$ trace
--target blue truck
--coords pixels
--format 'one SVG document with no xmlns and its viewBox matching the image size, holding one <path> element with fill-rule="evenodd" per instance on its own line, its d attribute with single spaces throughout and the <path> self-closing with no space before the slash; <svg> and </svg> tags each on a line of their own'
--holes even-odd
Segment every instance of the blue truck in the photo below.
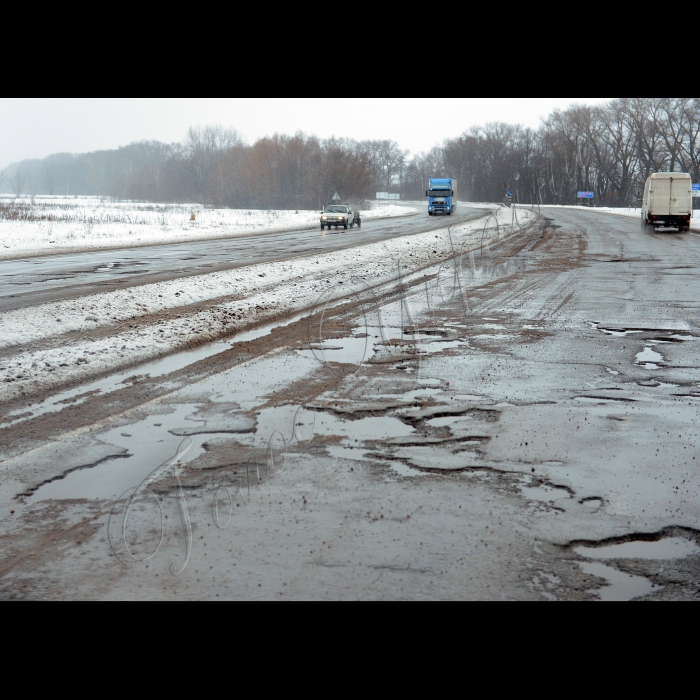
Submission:
<svg viewBox="0 0 700 700">
<path fill-rule="evenodd" d="M 453 179 L 430 179 L 429 184 L 429 190 L 425 193 L 428 198 L 429 216 L 446 215 L 451 216 L 457 205 L 457 182 Z"/>
</svg>

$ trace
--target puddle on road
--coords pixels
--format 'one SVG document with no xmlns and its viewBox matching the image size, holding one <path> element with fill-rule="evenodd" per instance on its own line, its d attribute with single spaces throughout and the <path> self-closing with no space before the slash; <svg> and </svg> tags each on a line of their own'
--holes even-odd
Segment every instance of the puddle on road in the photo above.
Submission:
<svg viewBox="0 0 700 700">
<path fill-rule="evenodd" d="M 193 350 L 176 353 L 127 370 L 55 395 L 38 404 L 29 406 L 30 416 L 25 407 L 8 414 L 6 421 L 1 423 L 2 427 L 11 427 L 21 422 L 49 413 L 59 412 L 68 406 L 80 405 L 92 396 L 108 394 L 125 388 L 130 378 L 158 378 L 183 369 L 200 361 L 227 351 L 236 343 L 251 341 L 271 334 L 275 328 L 287 326 L 303 318 L 305 314 L 300 314 L 282 323 L 277 322 L 249 331 L 238 334 L 222 341 L 217 341 Z"/>
<path fill-rule="evenodd" d="M 291 384 L 313 373 L 318 367 L 318 362 L 314 359 L 300 356 L 297 352 L 285 352 L 273 353 L 234 367 L 202 380 L 194 385 L 183 388 L 175 394 L 172 400 L 193 403 L 208 401 L 215 403 L 234 403 L 240 405 L 244 412 L 257 409 Z"/>
<path fill-rule="evenodd" d="M 298 354 L 303 357 L 313 358 L 324 364 L 328 362 L 332 363 L 358 365 L 371 359 L 376 352 L 373 338 L 365 337 L 348 337 L 339 339 L 327 340 L 322 344 L 313 345 L 310 350 L 298 350 Z"/>
<path fill-rule="evenodd" d="M 224 341 L 211 344 L 195 350 L 175 354 L 90 383 L 57 394 L 36 405 L 29 405 L 32 415 L 19 418 L 18 414 L 23 414 L 25 408 L 7 415 L 11 420 L 14 415 L 16 419 L 3 424 L 3 427 L 10 427 L 29 418 L 34 418 L 49 413 L 59 412 L 68 406 L 74 406 L 82 404 L 90 397 L 99 394 L 108 394 L 125 388 L 128 380 L 135 377 L 142 378 L 149 376 L 155 378 L 177 371 L 206 358 L 229 350 L 231 346 L 230 341 Z"/>
<path fill-rule="evenodd" d="M 660 369 L 659 363 L 664 361 L 663 355 L 654 351 L 651 347 L 646 347 L 645 350 L 637 354 L 635 364 L 640 367 L 647 369 Z"/>
<path fill-rule="evenodd" d="M 621 337 L 640 333 L 687 332 L 691 329 L 686 322 L 679 321 L 661 320 L 633 323 L 626 321 L 617 321 L 601 323 L 592 323 L 591 326 L 606 334 Z"/>
<path fill-rule="evenodd" d="M 348 421 L 327 413 L 319 413 L 316 422 L 316 434 L 321 435 L 342 437 L 356 442 L 377 441 L 392 438 L 407 437 L 415 434 L 415 429 L 392 417 L 370 417 L 354 421 Z"/>
<path fill-rule="evenodd" d="M 626 337 L 630 335 L 639 334 L 643 333 L 643 331 L 617 331 L 609 330 L 601 328 L 597 328 L 603 333 L 615 337 Z"/>
<path fill-rule="evenodd" d="M 576 553 L 587 558 L 601 560 L 636 559 L 652 561 L 661 561 L 679 559 L 700 555 L 700 548 L 695 542 L 682 538 L 666 538 L 656 542 L 636 541 L 603 547 L 579 547 L 575 548 Z"/>
<path fill-rule="evenodd" d="M 133 424 L 115 428 L 99 436 L 100 441 L 128 451 L 129 457 L 110 461 L 69 473 L 65 478 L 53 481 L 42 486 L 28 500 L 29 504 L 50 499 L 63 500 L 86 499 L 116 499 L 129 488 L 137 486 L 161 465 L 174 457 L 184 439 L 171 434 L 170 430 L 187 429 L 202 423 L 194 415 L 199 407 L 195 405 L 181 405 L 170 415 L 152 416 Z M 231 440 L 231 434 L 192 436 L 192 446 L 182 459 L 182 464 L 189 464 L 205 452 L 203 445 L 218 437 Z"/>
<path fill-rule="evenodd" d="M 623 573 L 613 568 L 599 563 L 589 562 L 578 562 L 579 566 L 585 574 L 597 577 L 607 581 L 608 585 L 590 592 L 598 595 L 602 602 L 628 602 L 649 595 L 662 589 L 654 586 L 648 579 Z"/>
<path fill-rule="evenodd" d="M 465 347 L 468 347 L 468 341 L 457 340 L 455 341 L 435 341 L 427 343 L 417 343 L 416 346 L 419 353 L 424 354 L 436 354 L 447 350 Z"/>
<path fill-rule="evenodd" d="M 607 561 L 621 560 L 625 559 L 651 561 L 672 561 L 700 555 L 700 547 L 696 542 L 678 537 L 655 541 L 634 541 L 600 547 L 581 546 L 574 549 L 577 554 L 588 559 Z M 606 580 L 608 585 L 592 592 L 598 595 L 602 601 L 616 602 L 629 601 L 646 596 L 664 589 L 655 586 L 646 578 L 623 573 L 612 567 L 595 561 L 577 562 L 584 573 Z"/>
<path fill-rule="evenodd" d="M 456 427 L 464 427 L 467 429 L 473 428 L 473 418 L 470 416 L 450 416 L 446 417 L 442 417 L 433 419 L 426 421 L 427 425 L 438 428 L 446 427 L 453 429 Z"/>
</svg>

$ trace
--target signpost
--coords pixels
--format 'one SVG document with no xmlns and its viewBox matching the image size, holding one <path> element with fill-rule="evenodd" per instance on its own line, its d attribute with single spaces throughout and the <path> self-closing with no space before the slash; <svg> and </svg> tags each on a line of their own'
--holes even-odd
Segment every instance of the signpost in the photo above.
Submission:
<svg viewBox="0 0 700 700">
<path fill-rule="evenodd" d="M 341 201 L 341 197 L 340 196 L 336 191 L 332 199 L 332 201 L 336 202 L 340 202 Z"/>
<path fill-rule="evenodd" d="M 401 199 L 401 194 L 393 194 L 385 192 L 381 192 L 376 195 L 377 200 L 386 201 L 388 207 L 390 201 L 397 201 Z"/>
<path fill-rule="evenodd" d="M 694 198 L 700 198 L 700 184 L 693 184 L 692 187 L 692 193 Z"/>
<path fill-rule="evenodd" d="M 514 196 L 514 192 L 512 190 L 508 190 L 506 193 L 507 205 L 510 206 L 512 205 L 512 201 Z"/>
<path fill-rule="evenodd" d="M 578 199 L 583 200 L 593 200 L 595 196 L 593 192 L 578 192 Z"/>
</svg>

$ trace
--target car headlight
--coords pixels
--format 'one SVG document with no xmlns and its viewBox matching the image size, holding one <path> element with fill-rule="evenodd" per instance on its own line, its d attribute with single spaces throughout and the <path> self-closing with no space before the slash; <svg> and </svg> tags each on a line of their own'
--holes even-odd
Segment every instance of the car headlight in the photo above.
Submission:
<svg viewBox="0 0 700 700">
<path fill-rule="evenodd" d="M 323 216 L 322 219 L 323 220 L 328 220 L 328 217 L 327 216 Z"/>
<path fill-rule="evenodd" d="M 340 220 L 345 220 L 345 218 L 346 217 L 342 216 L 338 218 L 340 218 Z"/>
</svg>

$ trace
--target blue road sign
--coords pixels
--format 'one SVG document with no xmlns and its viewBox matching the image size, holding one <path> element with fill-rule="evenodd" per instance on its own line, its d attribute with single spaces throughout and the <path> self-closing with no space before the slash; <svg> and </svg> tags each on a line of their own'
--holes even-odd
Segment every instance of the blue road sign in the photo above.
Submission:
<svg viewBox="0 0 700 700">
<path fill-rule="evenodd" d="M 594 193 L 592 192 L 579 192 L 578 194 L 578 198 L 581 199 L 594 199 Z"/>
<path fill-rule="evenodd" d="M 506 194 L 508 198 L 513 198 L 514 194 L 512 190 L 509 190 Z"/>
<path fill-rule="evenodd" d="M 700 192 L 700 184 L 693 184 L 692 187 L 693 191 L 695 191 Z"/>
</svg>

